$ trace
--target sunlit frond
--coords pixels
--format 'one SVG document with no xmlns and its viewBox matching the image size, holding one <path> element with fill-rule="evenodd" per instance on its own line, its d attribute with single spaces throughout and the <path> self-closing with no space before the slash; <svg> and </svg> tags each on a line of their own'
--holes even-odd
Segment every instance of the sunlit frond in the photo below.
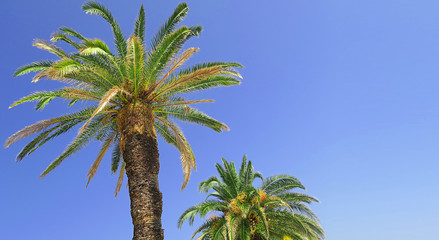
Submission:
<svg viewBox="0 0 439 240">
<path fill-rule="evenodd" d="M 57 32 L 56 31 L 53 35 L 52 33 L 52 38 L 49 40 L 55 43 L 59 41 L 62 41 L 66 43 L 71 45 L 72 46 L 76 49 L 78 50 L 82 48 L 81 44 L 79 44 L 68 37 L 66 33 L 61 31 Z"/>
<path fill-rule="evenodd" d="M 41 79 L 45 77 L 55 80 L 60 80 L 67 83 L 70 82 L 69 77 L 65 75 L 74 73 L 78 71 L 82 65 L 78 62 L 72 59 L 66 58 L 62 59 L 55 62 L 48 68 L 42 71 L 35 75 L 32 81 L 32 82 L 36 83 L 37 82 Z"/>
<path fill-rule="evenodd" d="M 84 47 L 79 50 L 80 54 L 85 55 L 94 55 L 99 54 L 108 55 L 112 55 L 112 54 L 108 46 L 102 41 L 98 39 L 88 39 L 84 41 Z"/>
<path fill-rule="evenodd" d="M 68 57 L 68 54 L 60 48 L 46 41 L 38 39 L 35 39 L 33 45 L 34 46 L 43 50 L 45 50 L 58 56 L 58 57 L 63 58 Z"/>
<path fill-rule="evenodd" d="M 101 4 L 94 1 L 90 1 L 85 3 L 82 7 L 83 11 L 84 9 L 87 14 L 96 15 L 98 15 L 104 18 L 111 25 L 113 33 L 115 40 L 115 44 L 120 57 L 124 57 L 126 54 L 126 43 L 125 38 L 122 33 L 119 25 L 113 17 L 109 10 Z"/>
<path fill-rule="evenodd" d="M 143 71 L 145 63 L 145 54 L 141 40 L 136 36 L 134 35 L 129 38 L 127 48 L 127 52 L 126 59 L 128 67 L 127 67 L 130 79 L 133 83 L 134 88 L 133 90 L 135 95 L 137 96 L 138 90 L 138 85 L 141 79 L 145 77 Z"/>
<path fill-rule="evenodd" d="M 67 27 L 62 27 L 58 29 L 68 35 L 75 37 L 81 40 L 86 40 L 86 39 L 83 35 L 72 29 Z"/>
<path fill-rule="evenodd" d="M 144 43 L 145 31 L 145 13 L 144 9 L 143 4 L 142 4 L 138 15 L 135 23 L 134 34 L 136 36 L 139 38 L 142 44 Z"/>
</svg>

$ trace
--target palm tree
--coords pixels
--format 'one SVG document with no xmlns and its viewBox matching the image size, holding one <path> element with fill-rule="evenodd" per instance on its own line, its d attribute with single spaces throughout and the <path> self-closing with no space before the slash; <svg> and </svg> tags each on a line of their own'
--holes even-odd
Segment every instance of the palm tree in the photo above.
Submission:
<svg viewBox="0 0 439 240">
<path fill-rule="evenodd" d="M 192 226 L 196 215 L 204 218 L 209 214 L 208 218 L 193 234 L 192 239 L 200 233 L 198 240 L 279 240 L 289 239 L 300 240 L 318 240 L 324 238 L 324 232 L 321 227 L 316 216 L 307 204 L 319 201 L 315 198 L 306 194 L 290 191 L 297 188 L 305 189 L 298 179 L 288 175 L 276 175 L 263 180 L 262 175 L 254 170 L 251 162 L 244 156 L 238 173 L 236 170 L 234 164 L 223 159 L 223 166 L 215 164 L 220 178 L 213 176 L 199 184 L 199 190 L 206 193 L 213 189 L 204 202 L 189 208 L 181 215 L 178 221 L 179 228 L 187 219 Z M 258 178 L 262 180 L 262 184 L 257 188 L 253 186 L 253 181 Z"/>
<path fill-rule="evenodd" d="M 157 134 L 180 151 L 184 177 L 182 188 L 186 186 L 192 169 L 196 168 L 194 155 L 188 142 L 179 128 L 172 120 L 176 119 L 205 126 L 219 132 L 229 129 L 226 125 L 189 106 L 197 103 L 212 102 L 212 100 L 188 100 L 182 97 L 183 94 L 216 87 L 240 84 L 240 74 L 232 68 L 242 66 L 232 62 L 212 62 L 199 64 L 178 70 L 199 48 L 189 48 L 182 51 L 183 44 L 193 36 L 198 36 L 202 29 L 201 26 L 182 26 L 176 29 L 176 25 L 188 14 L 188 6 L 184 3 L 179 4 L 168 20 L 155 35 L 149 45 L 145 44 L 145 13 L 142 5 L 135 23 L 133 35 L 126 39 L 118 24 L 109 11 L 102 5 L 94 1 L 83 4 L 82 8 L 86 13 L 103 17 L 111 26 L 117 53 L 113 53 L 102 40 L 87 38 L 71 28 L 62 27 L 53 36 L 50 42 L 38 40 L 33 45 L 54 54 L 60 59 L 39 61 L 20 67 L 15 73 L 15 77 L 31 72 L 38 72 L 33 78 L 33 83 L 45 78 L 59 81 L 69 85 L 58 90 L 33 93 L 13 103 L 11 107 L 27 102 L 36 102 L 36 110 L 42 109 L 51 101 L 56 98 L 68 100 L 70 106 L 81 100 L 92 103 L 80 111 L 41 121 L 22 129 L 7 139 L 5 147 L 21 139 L 37 134 L 20 152 L 17 157 L 18 162 L 47 142 L 69 131 L 79 124 L 83 124 L 73 142 L 68 145 L 64 152 L 53 161 L 41 175 L 42 178 L 57 167 L 65 159 L 84 147 L 92 140 L 102 141 L 102 146 L 88 173 L 88 183 L 95 174 L 101 161 L 108 150 L 112 148 L 112 172 L 120 171 L 116 191 L 116 195 L 120 188 L 125 171 L 128 178 L 129 193 L 131 201 L 131 214 L 134 227 L 134 239 L 163 239 L 163 231 L 161 225 L 162 203 L 162 194 L 159 190 L 158 178 L 159 168 L 159 155 L 157 143 Z M 53 44 L 61 40 L 76 49 L 73 53 L 69 53 Z"/>
</svg>

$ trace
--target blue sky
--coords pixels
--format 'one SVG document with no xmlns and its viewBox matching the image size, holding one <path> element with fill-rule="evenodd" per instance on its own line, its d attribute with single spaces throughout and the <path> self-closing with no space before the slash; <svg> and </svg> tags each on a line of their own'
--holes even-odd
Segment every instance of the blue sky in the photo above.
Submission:
<svg viewBox="0 0 439 240">
<path fill-rule="evenodd" d="M 322 203 L 312 206 L 320 218 L 329 240 L 433 239 L 439 235 L 439 184 L 439 43 L 439 2 L 426 0 L 312 1 L 295 0 L 253 1 L 188 1 L 190 12 L 183 24 L 200 24 L 205 27 L 200 37 L 189 41 L 185 47 L 201 47 L 200 51 L 190 63 L 219 60 L 240 62 L 246 67 L 240 71 L 244 77 L 242 86 L 218 89 L 196 94 L 195 98 L 215 98 L 216 103 L 199 105 L 200 109 L 229 125 L 232 131 L 219 134 L 198 126 L 180 124 L 197 155 L 198 171 L 193 174 L 187 188 L 180 192 L 182 174 L 177 151 L 163 142 L 159 142 L 161 165 L 160 186 L 164 196 L 163 225 L 166 239 L 188 239 L 195 228 L 185 225 L 180 231 L 176 226 L 177 218 L 186 208 L 203 200 L 205 195 L 197 193 L 197 183 L 216 173 L 214 165 L 222 157 L 239 163 L 244 153 L 254 162 L 254 167 L 266 176 L 281 173 L 291 174 L 302 180 L 309 193 L 319 198 Z M 94 143 L 66 161 L 43 180 L 37 177 L 74 137 L 73 132 L 47 145 L 20 163 L 14 163 L 15 156 L 27 140 L 1 150 L 2 170 L 0 177 L 0 235 L 2 239 L 86 239 L 130 239 L 132 232 L 127 188 L 123 187 L 117 199 L 113 194 L 117 176 L 110 175 L 110 159 L 106 159 L 87 189 L 85 188 L 87 171 L 97 154 L 98 143 Z M 89 37 L 102 39 L 110 45 L 112 38 L 109 26 L 100 17 L 87 15 L 80 9 L 83 1 L 25 1 L 0 1 L 1 60 L 0 74 L 3 84 L 0 90 L 1 139 L 36 121 L 70 111 L 62 101 L 54 102 L 43 111 L 35 112 L 31 103 L 8 110 L 8 106 L 16 99 L 33 92 L 61 87 L 58 83 L 49 80 L 30 84 L 31 75 L 13 79 L 12 74 L 17 67 L 33 61 L 53 57 L 31 45 L 34 38 L 49 39 L 59 26 L 69 26 Z M 147 39 L 151 36 L 173 11 L 178 1 L 107 1 L 102 1 L 111 11 L 127 36 L 131 33 L 140 4 L 144 2 L 147 18 Z"/>
</svg>

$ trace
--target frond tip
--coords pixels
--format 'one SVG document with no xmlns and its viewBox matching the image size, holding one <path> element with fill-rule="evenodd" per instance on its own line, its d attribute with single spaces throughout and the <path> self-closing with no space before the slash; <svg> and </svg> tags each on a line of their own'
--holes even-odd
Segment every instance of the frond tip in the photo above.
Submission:
<svg viewBox="0 0 439 240">
<path fill-rule="evenodd" d="M 12 144 L 35 133 L 47 128 L 57 122 L 52 119 L 47 119 L 49 120 L 43 120 L 29 126 L 28 126 L 12 135 L 7 139 L 5 144 L 4 147 L 7 148 Z"/>
</svg>

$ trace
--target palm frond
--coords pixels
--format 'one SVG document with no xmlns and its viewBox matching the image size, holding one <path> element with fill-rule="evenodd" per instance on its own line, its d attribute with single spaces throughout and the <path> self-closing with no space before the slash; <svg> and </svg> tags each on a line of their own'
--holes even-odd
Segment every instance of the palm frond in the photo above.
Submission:
<svg viewBox="0 0 439 240">
<path fill-rule="evenodd" d="M 80 54 L 85 55 L 94 55 L 98 54 L 109 55 L 113 55 L 110 50 L 106 43 L 98 39 L 88 39 L 84 41 L 84 47 L 79 50 Z"/>
<path fill-rule="evenodd" d="M 33 62 L 33 63 L 22 66 L 15 71 L 14 73 L 14 77 L 20 76 L 31 72 L 39 72 L 47 69 L 52 66 L 52 65 L 54 62 L 50 60 L 42 60 L 44 61 Z"/>
<path fill-rule="evenodd" d="M 127 53 L 126 58 L 128 66 L 127 68 L 129 71 L 129 76 L 130 78 L 133 82 L 134 89 L 133 89 L 135 97 L 136 95 L 137 97 L 138 89 L 138 85 L 140 82 L 140 80 L 144 78 L 143 73 L 144 66 L 145 62 L 145 54 L 141 40 L 136 36 L 134 35 L 129 38 L 128 42 Z"/>
<path fill-rule="evenodd" d="M 86 66 L 82 68 L 80 72 L 75 72 L 74 74 L 70 74 L 66 77 L 77 80 L 79 82 L 94 86 L 100 89 L 110 90 L 113 86 L 120 85 L 124 78 L 125 72 L 123 66 L 118 59 L 115 59 L 111 56 L 107 54 L 87 55 L 75 54 L 72 57 L 79 60 L 84 62 Z"/>
<path fill-rule="evenodd" d="M 37 148 L 38 148 L 37 144 L 38 144 L 42 141 L 51 133 L 60 127 L 62 125 L 56 125 L 42 132 L 31 141 L 23 147 L 21 151 L 19 153 L 16 158 L 16 161 L 20 161 L 23 160 L 24 157 L 28 155 Z"/>
<path fill-rule="evenodd" d="M 94 1 L 87 1 L 82 7 L 83 11 L 84 9 L 87 14 L 96 15 L 98 15 L 104 18 L 111 25 L 113 33 L 115 39 L 115 43 L 118 53 L 120 57 L 124 57 L 126 54 L 126 43 L 125 38 L 122 33 L 119 25 L 115 19 L 113 17 L 109 10 L 101 4 Z"/>
<path fill-rule="evenodd" d="M 65 92 L 67 92 L 63 89 L 59 90 L 57 90 L 49 92 L 37 92 L 24 97 L 16 101 L 9 106 L 9 109 L 18 105 L 26 102 L 37 101 L 45 101 L 46 103 L 57 97 L 62 97 Z"/>
<path fill-rule="evenodd" d="M 213 186 L 217 186 L 222 183 L 221 182 L 216 176 L 212 176 L 206 180 L 199 183 L 199 192 L 202 192 L 207 193 Z"/>
<path fill-rule="evenodd" d="M 23 129 L 15 133 L 8 138 L 4 146 L 6 148 L 8 147 L 15 142 L 31 135 L 49 127 L 50 126 L 56 123 L 56 119 L 46 119 L 48 120 L 43 120 L 31 125 L 27 126 Z"/>
<path fill-rule="evenodd" d="M 174 60 L 171 61 L 167 71 L 166 73 L 162 78 L 156 85 L 156 88 L 160 87 L 160 86 L 166 78 L 172 74 L 175 70 L 181 66 L 195 53 L 200 49 L 198 48 L 190 48 L 186 50 L 178 56 L 175 57 Z"/>
<path fill-rule="evenodd" d="M 85 41 L 87 39 L 84 36 L 73 29 L 66 27 L 62 27 L 58 29 L 68 35 L 75 37 L 81 40 Z"/>
<path fill-rule="evenodd" d="M 83 118 L 79 118 L 58 123 L 58 124 L 51 128 L 41 133 L 25 146 L 19 153 L 16 158 L 16 161 L 22 161 L 24 157 L 30 154 L 47 142 L 53 139 L 58 136 L 67 132 L 75 126 L 84 121 L 88 118 L 84 117 L 81 117 Z"/>
<path fill-rule="evenodd" d="M 111 167 L 111 171 L 112 173 L 116 173 L 116 172 L 119 167 L 121 161 L 123 162 L 121 154 L 120 145 L 120 141 L 119 137 L 116 137 L 116 140 L 114 144 L 114 148 L 112 154 Z"/>
<path fill-rule="evenodd" d="M 66 58 L 63 59 L 55 62 L 54 62 L 51 67 L 46 69 L 35 75 L 32 81 L 32 82 L 36 83 L 37 82 L 41 79 L 45 77 L 46 77 L 53 80 L 59 80 L 63 81 L 67 83 L 70 82 L 69 77 L 65 75 L 71 74 L 76 72 L 80 69 L 82 65 L 78 62 L 72 59 Z"/>
<path fill-rule="evenodd" d="M 184 176 L 183 183 L 181 189 L 185 188 L 190 178 L 191 168 L 195 168 L 193 169 L 196 170 L 195 158 L 191 148 L 189 144 L 181 131 L 178 127 L 167 120 L 156 116 L 155 118 L 160 122 L 156 121 L 155 126 L 158 131 L 165 139 L 171 143 L 180 151 L 181 155 L 181 160 Z"/>
<path fill-rule="evenodd" d="M 177 75 L 169 77 L 169 80 L 164 83 L 158 91 L 157 96 L 167 97 L 168 96 L 183 92 L 186 92 L 195 90 L 206 89 L 210 87 L 221 86 L 225 86 L 234 84 L 238 84 L 241 82 L 235 78 L 238 76 L 229 76 L 232 71 L 228 65 L 235 66 L 239 66 L 234 63 L 207 63 L 205 64 L 200 64 L 188 69 L 180 71 Z M 235 75 L 239 75 L 235 70 L 236 74 Z"/>
<path fill-rule="evenodd" d="M 191 30 L 184 26 L 183 26 L 171 34 L 165 37 L 165 38 L 157 48 L 154 52 L 151 53 L 146 64 L 147 77 L 144 82 L 148 84 L 144 86 L 146 87 L 154 82 L 157 78 L 159 74 L 165 67 L 172 57 L 178 52 L 182 45 L 184 41 L 190 34 Z"/>
<path fill-rule="evenodd" d="M 55 43 L 59 41 L 62 41 L 72 46 L 76 49 L 78 50 L 82 48 L 81 44 L 79 44 L 68 37 L 66 33 L 61 31 L 59 31 L 52 34 L 52 38 L 49 40 L 54 43 Z"/>
<path fill-rule="evenodd" d="M 221 67 L 222 70 L 228 74 L 239 78 L 243 77 L 235 70 L 232 69 L 237 67 L 241 68 L 244 67 L 240 64 L 236 62 L 205 62 L 207 63 L 202 63 L 196 64 L 190 67 L 183 69 L 179 71 L 178 76 L 181 76 L 190 74 L 202 69 L 210 68 L 215 67 Z"/>
<path fill-rule="evenodd" d="M 177 86 L 173 87 L 163 94 L 163 97 L 165 97 L 177 94 L 186 93 L 197 91 L 210 89 L 211 88 L 228 86 L 237 85 L 238 85 L 242 82 L 233 77 L 227 76 L 214 76 L 212 77 L 208 77 L 200 79 L 196 79 L 196 81 L 193 81 L 180 86 Z"/>
<path fill-rule="evenodd" d="M 138 15 L 135 24 L 134 33 L 135 37 L 136 35 L 140 40 L 143 45 L 145 38 L 145 13 L 144 9 L 143 4 L 142 4 Z"/>
<path fill-rule="evenodd" d="M 187 14 L 189 10 L 187 4 L 183 2 L 178 5 L 172 14 L 167 21 L 160 29 L 154 37 L 151 43 L 151 47 L 152 51 L 154 51 L 165 37 L 167 35 L 173 31 L 178 23 L 182 21 Z"/>
<path fill-rule="evenodd" d="M 287 190 L 289 190 L 293 188 L 298 188 L 306 190 L 305 189 L 305 188 L 300 182 L 297 178 L 296 178 L 289 175 L 280 174 L 282 175 L 278 175 L 267 178 L 263 183 L 261 187 L 261 188 L 269 194 L 273 194 L 281 193 Z"/>
<path fill-rule="evenodd" d="M 205 103 L 212 103 L 215 101 L 210 99 L 206 99 L 204 100 L 196 100 L 184 101 L 186 100 L 180 101 L 167 101 L 166 103 L 154 105 L 153 108 L 153 109 L 166 107 L 175 106 L 186 106 L 190 104 Z"/>
<path fill-rule="evenodd" d="M 67 58 L 68 56 L 68 54 L 61 49 L 50 43 L 46 41 L 38 39 L 35 39 L 33 45 L 34 46 L 43 50 L 45 50 L 56 55 L 61 58 Z"/>
<path fill-rule="evenodd" d="M 85 128 L 66 149 L 63 153 L 54 160 L 43 172 L 40 176 L 40 177 L 44 177 L 45 176 L 54 169 L 65 159 L 81 149 L 92 139 L 93 135 L 97 133 L 101 128 L 105 127 L 106 126 L 101 123 L 102 118 L 98 118 Z"/>
</svg>

